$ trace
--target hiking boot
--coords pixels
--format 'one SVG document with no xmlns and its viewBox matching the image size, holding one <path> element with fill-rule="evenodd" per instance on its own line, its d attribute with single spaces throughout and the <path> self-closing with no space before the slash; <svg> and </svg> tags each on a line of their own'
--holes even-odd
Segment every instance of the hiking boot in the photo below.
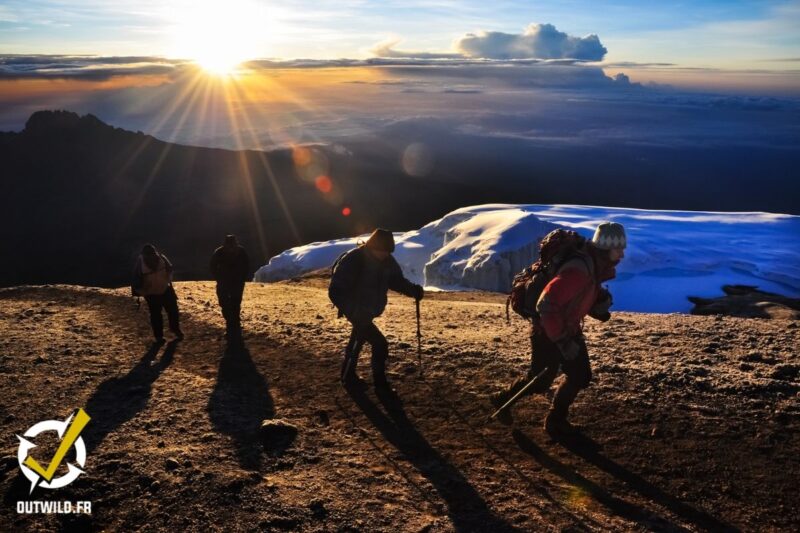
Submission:
<svg viewBox="0 0 800 533">
<path fill-rule="evenodd" d="M 506 390 L 494 394 L 490 396 L 490 402 L 494 409 L 496 411 L 506 403 L 510 398 Z M 495 418 L 504 425 L 513 425 L 513 417 L 511 411 L 511 406 L 499 412 Z"/>
<path fill-rule="evenodd" d="M 551 437 L 562 436 L 567 436 L 576 434 L 580 430 L 568 422 L 565 416 L 551 410 L 546 417 L 544 423 L 544 429 Z"/>
</svg>

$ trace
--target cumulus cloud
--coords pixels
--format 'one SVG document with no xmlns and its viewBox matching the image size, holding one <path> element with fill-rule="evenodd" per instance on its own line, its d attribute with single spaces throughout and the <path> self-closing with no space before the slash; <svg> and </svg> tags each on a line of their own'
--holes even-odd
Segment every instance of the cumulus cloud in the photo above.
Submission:
<svg viewBox="0 0 800 533">
<path fill-rule="evenodd" d="M 523 59 L 527 58 L 550 59 L 574 59 L 588 61 L 601 61 L 607 52 L 597 35 L 592 34 L 585 37 L 574 37 L 558 30 L 551 24 L 541 24 L 535 23 L 529 25 L 522 34 L 513 34 L 482 31 L 475 34 L 468 34 L 456 41 L 456 49 L 463 55 L 467 57 L 497 59 Z"/>
</svg>

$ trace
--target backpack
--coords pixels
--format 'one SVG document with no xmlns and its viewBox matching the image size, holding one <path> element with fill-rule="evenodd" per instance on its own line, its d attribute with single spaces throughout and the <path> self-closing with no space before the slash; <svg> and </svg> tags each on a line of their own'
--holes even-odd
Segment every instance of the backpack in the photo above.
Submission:
<svg viewBox="0 0 800 533">
<path fill-rule="evenodd" d="M 331 278 L 335 275 L 338 268 L 345 256 L 352 252 L 355 252 L 361 248 L 363 244 L 358 243 L 357 247 L 353 249 L 347 250 L 341 253 L 330 267 Z M 363 267 L 363 260 L 358 263 L 359 274 Z"/>
<path fill-rule="evenodd" d="M 586 243 L 586 239 L 574 231 L 562 229 L 556 229 L 545 236 L 541 241 L 539 247 L 539 259 L 531 265 L 514 276 L 506 304 L 507 321 L 510 322 L 509 307 L 515 312 L 527 320 L 533 321 L 538 320 L 539 316 L 535 309 L 538 300 L 546 285 L 554 278 L 560 267 L 576 257 L 585 257 L 583 252 Z M 592 271 L 591 265 L 586 264 Z"/>
<path fill-rule="evenodd" d="M 333 285 L 334 278 L 341 263 L 346 256 L 352 253 L 363 253 L 359 251 L 363 248 L 363 243 L 358 243 L 357 247 L 346 251 L 340 254 L 331 266 L 330 268 L 331 278 L 329 289 L 329 297 L 333 301 L 332 293 L 330 292 Z M 364 258 L 360 258 L 356 265 L 357 273 L 356 277 L 360 278 L 364 268 Z M 343 317 L 343 313 L 339 308 L 337 317 L 339 318 Z"/>
</svg>

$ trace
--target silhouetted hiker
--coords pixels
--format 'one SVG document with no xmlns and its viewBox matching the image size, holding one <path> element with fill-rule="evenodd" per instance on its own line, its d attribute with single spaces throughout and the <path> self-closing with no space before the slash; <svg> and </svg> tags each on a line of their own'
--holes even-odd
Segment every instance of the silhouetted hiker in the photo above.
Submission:
<svg viewBox="0 0 800 533">
<path fill-rule="evenodd" d="M 386 339 L 372 321 L 383 313 L 387 302 L 387 291 L 391 289 L 418 300 L 424 297 L 423 287 L 414 284 L 405 278 L 399 265 L 392 255 L 395 245 L 392 233 L 383 229 L 376 229 L 365 243 L 343 254 L 335 263 L 329 289 L 329 297 L 339 311 L 339 317 L 343 315 L 354 325 L 342 367 L 342 381 L 347 386 L 359 384 L 360 380 L 355 371 L 361 345 L 365 342 L 370 344 L 372 349 L 371 363 L 374 383 L 377 388 L 389 388 L 385 373 L 388 344 Z"/>
<path fill-rule="evenodd" d="M 156 342 L 163 343 L 163 319 L 161 314 L 162 308 L 167 312 L 169 327 L 177 340 L 183 339 L 184 336 L 179 326 L 179 313 L 176 293 L 171 283 L 172 279 L 173 267 L 165 255 L 159 253 L 152 244 L 144 245 L 135 265 L 132 287 L 132 291 L 134 295 L 144 296 L 149 309 L 151 325 Z"/>
<path fill-rule="evenodd" d="M 227 235 L 222 246 L 218 247 L 214 252 L 210 261 L 210 268 L 213 278 L 217 282 L 216 291 L 223 316 L 226 322 L 226 337 L 230 340 L 237 338 L 241 335 L 240 311 L 243 292 L 245 284 L 248 278 L 249 266 L 249 258 L 244 248 L 240 245 L 234 235 Z"/>
<path fill-rule="evenodd" d="M 567 420 L 568 410 L 580 391 L 590 385 L 591 369 L 586 345 L 582 332 L 582 324 L 586 314 L 604 322 L 610 319 L 611 294 L 599 284 L 616 276 L 615 267 L 624 256 L 626 238 L 623 226 L 612 222 L 603 222 L 597 228 L 591 242 L 573 233 L 579 239 L 578 244 L 560 252 L 560 263 L 553 278 L 546 284 L 535 304 L 536 311 L 531 318 L 531 366 L 526 376 L 519 379 L 507 389 L 492 396 L 492 404 L 498 409 L 530 383 L 523 395 L 548 391 L 561 366 L 566 378 L 557 389 L 543 427 L 552 435 L 573 433 L 575 429 Z M 510 407 L 501 413 L 508 424 L 511 420 Z M 547 241 L 554 232 L 543 239 L 542 251 Z"/>
</svg>

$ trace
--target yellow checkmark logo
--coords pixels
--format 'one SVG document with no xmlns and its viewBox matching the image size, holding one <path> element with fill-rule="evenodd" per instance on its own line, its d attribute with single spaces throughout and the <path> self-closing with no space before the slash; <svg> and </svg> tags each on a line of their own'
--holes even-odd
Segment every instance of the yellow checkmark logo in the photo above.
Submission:
<svg viewBox="0 0 800 533">
<path fill-rule="evenodd" d="M 48 482 L 50 482 L 67 453 L 78 438 L 81 432 L 90 420 L 89 416 L 83 409 L 79 409 L 67 430 L 59 446 L 46 469 L 41 466 L 30 454 L 23 463 L 33 470 Z"/>
</svg>

